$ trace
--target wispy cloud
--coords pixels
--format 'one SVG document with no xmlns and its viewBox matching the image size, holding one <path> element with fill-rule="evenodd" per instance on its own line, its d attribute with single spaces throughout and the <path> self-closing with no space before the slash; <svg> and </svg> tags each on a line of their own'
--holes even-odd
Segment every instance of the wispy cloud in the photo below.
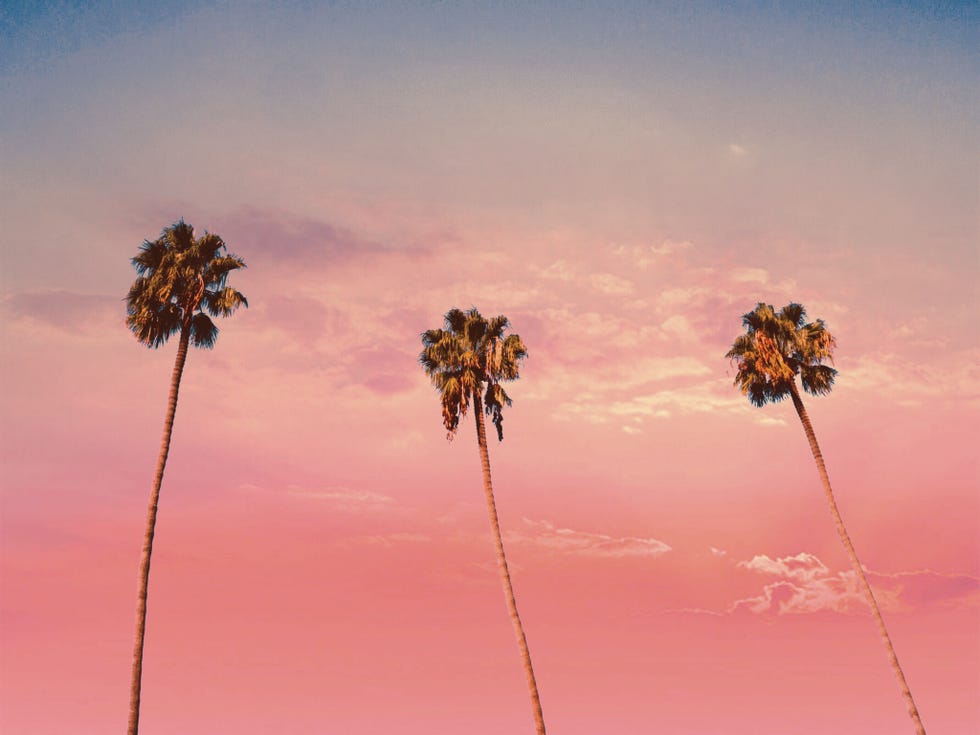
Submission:
<svg viewBox="0 0 980 735">
<path fill-rule="evenodd" d="M 386 512 L 397 508 L 397 503 L 393 498 L 384 494 L 338 486 L 315 488 L 296 485 L 288 485 L 283 488 L 266 488 L 246 483 L 239 488 L 251 492 L 278 493 L 292 498 L 325 504 L 335 510 L 356 513 L 371 513 Z"/>
<path fill-rule="evenodd" d="M 345 263 L 357 258 L 383 251 L 384 247 L 360 234 L 333 223 L 281 211 L 247 207 L 240 210 L 223 226 L 222 235 L 234 251 L 250 254 L 246 261 L 264 266 L 288 266 L 319 269 L 329 264 Z"/>
<path fill-rule="evenodd" d="M 27 291 L 5 295 L 0 302 L 0 310 L 10 319 L 41 324 L 74 335 L 86 332 L 93 328 L 104 328 L 109 322 L 124 323 L 126 312 L 122 296 L 110 296 L 98 294 L 88 294 L 65 290 Z"/>
<path fill-rule="evenodd" d="M 827 611 L 848 614 L 867 612 L 867 603 L 855 573 L 851 571 L 832 572 L 816 555 L 802 552 L 797 555 L 777 558 L 759 555 L 748 561 L 739 562 L 736 566 L 776 579 L 764 586 L 760 594 L 735 601 L 728 610 L 733 613 L 744 612 L 767 615 L 801 614 Z M 879 605 L 886 609 L 899 610 L 926 605 L 975 605 L 980 599 L 980 579 L 965 574 L 943 574 L 928 570 L 886 574 L 865 570 Z"/>
<path fill-rule="evenodd" d="M 961 350 L 958 354 L 947 354 L 948 359 L 940 365 L 913 361 L 888 353 L 869 354 L 853 359 L 840 360 L 841 373 L 837 385 L 845 390 L 867 391 L 886 396 L 891 400 L 901 405 L 916 406 L 925 402 L 944 398 L 961 403 L 977 403 L 980 399 L 980 349 Z"/>
<path fill-rule="evenodd" d="M 608 294 L 622 295 L 632 293 L 634 289 L 634 284 L 629 280 L 607 273 L 591 275 L 590 282 L 593 288 L 603 293 Z"/>
<path fill-rule="evenodd" d="M 643 270 L 660 259 L 680 253 L 693 247 L 693 243 L 685 240 L 664 239 L 659 245 L 618 245 L 612 250 L 615 255 L 629 259 L 634 266 Z"/>
<path fill-rule="evenodd" d="M 751 267 L 738 267 L 731 270 L 730 279 L 736 283 L 745 283 L 763 285 L 769 283 L 769 273 L 766 269 Z"/>
<path fill-rule="evenodd" d="M 532 544 L 555 552 L 605 558 L 644 557 L 655 557 L 671 551 L 671 546 L 654 538 L 621 537 L 557 527 L 549 521 L 535 521 L 523 518 L 524 530 L 508 534 L 508 540 L 518 543 Z"/>
<path fill-rule="evenodd" d="M 599 400 L 595 394 L 583 393 L 574 400 L 561 403 L 556 410 L 556 419 L 582 419 L 595 423 L 605 423 L 612 419 L 637 418 L 668 418 L 675 414 L 684 415 L 707 413 L 729 413 L 743 415 L 758 423 L 765 425 L 782 425 L 786 422 L 763 411 L 752 410 L 747 401 L 732 388 L 728 379 L 699 382 L 691 386 L 637 394 L 619 399 Z M 680 372 L 676 375 L 701 374 Z M 663 377 L 672 377 L 664 373 Z"/>
<path fill-rule="evenodd" d="M 543 278 L 567 282 L 575 279 L 575 274 L 569 265 L 566 260 L 558 260 L 543 268 L 539 268 L 535 269 Z"/>
<path fill-rule="evenodd" d="M 432 538 L 426 534 L 409 532 L 393 532 L 395 533 L 376 535 L 364 535 L 345 540 L 345 543 L 358 543 L 372 546 L 391 547 L 402 544 L 425 543 L 431 542 Z"/>
</svg>

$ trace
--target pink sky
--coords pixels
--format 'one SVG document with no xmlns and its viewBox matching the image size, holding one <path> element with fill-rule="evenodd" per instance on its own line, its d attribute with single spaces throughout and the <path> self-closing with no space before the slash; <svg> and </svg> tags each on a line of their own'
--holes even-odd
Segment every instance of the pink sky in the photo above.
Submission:
<svg viewBox="0 0 980 735">
<path fill-rule="evenodd" d="M 134 275 L 127 259 L 177 217 L 222 236 L 250 267 L 232 278 L 251 306 L 223 323 L 215 351 L 189 355 L 162 494 L 151 578 L 141 733 L 501 734 L 532 731 L 530 707 L 494 564 L 472 423 L 447 443 L 435 394 L 417 363 L 421 334 L 453 306 L 506 314 L 530 350 L 505 417 L 505 442 L 490 445 L 498 509 L 550 733 L 557 735 L 875 735 L 913 730 L 834 529 L 802 429 L 789 403 L 756 410 L 731 385 L 733 370 L 723 356 L 754 303 L 800 301 L 838 337 L 838 382 L 832 395 L 807 402 L 845 520 L 868 571 L 927 730 L 958 735 L 980 731 L 980 509 L 976 449 L 978 393 L 976 128 L 964 11 L 855 11 L 852 16 L 584 7 L 574 11 L 251 8 L 174 4 L 152 16 L 117 10 L 12 12 L 11 42 L 0 56 L 0 373 L 0 729 L 5 733 L 106 733 L 125 726 L 139 551 L 175 345 L 147 351 L 125 330 L 123 298 Z"/>
</svg>

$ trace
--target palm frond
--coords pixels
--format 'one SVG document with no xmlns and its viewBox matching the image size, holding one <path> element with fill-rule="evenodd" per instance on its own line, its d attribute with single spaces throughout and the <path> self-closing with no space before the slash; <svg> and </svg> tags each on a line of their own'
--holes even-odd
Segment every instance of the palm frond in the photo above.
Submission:
<svg viewBox="0 0 980 735">
<path fill-rule="evenodd" d="M 518 335 L 503 335 L 510 322 L 503 316 L 495 317 L 488 322 L 475 307 L 464 312 L 454 307 L 444 315 L 444 329 L 431 329 L 421 333 L 422 349 L 418 360 L 440 395 L 444 423 L 451 439 L 457 430 L 460 418 L 465 415 L 474 396 L 484 394 L 486 413 L 491 416 L 498 432 L 498 438 L 502 438 L 502 408 L 512 403 L 500 383 L 518 378 L 520 360 L 527 355 L 526 347 Z"/>
<path fill-rule="evenodd" d="M 800 372 L 802 385 L 805 390 L 812 395 L 824 395 L 831 392 L 836 376 L 838 371 L 830 366 L 822 365 L 802 366 Z"/>
<path fill-rule="evenodd" d="M 791 302 L 782 308 L 780 312 L 780 318 L 792 325 L 794 329 L 799 329 L 804 326 L 806 317 L 806 311 L 804 306 L 795 302 Z"/>
<path fill-rule="evenodd" d="M 216 259 L 220 251 L 225 248 L 225 244 L 222 238 L 215 234 L 206 231 L 202 237 L 195 241 L 194 246 L 191 251 L 196 266 L 202 270 Z"/>
<path fill-rule="evenodd" d="M 202 304 L 208 313 L 216 317 L 222 317 L 232 315 L 241 305 L 247 308 L 248 303 L 245 297 L 239 292 L 233 288 L 227 286 L 219 291 L 205 290 L 202 299 Z"/>
<path fill-rule="evenodd" d="M 161 239 L 167 242 L 169 248 L 178 253 L 184 253 L 193 247 L 194 243 L 194 230 L 192 226 L 185 223 L 183 219 L 181 219 L 173 225 L 164 229 L 161 235 Z"/>
<path fill-rule="evenodd" d="M 210 349 L 214 346 L 219 330 L 208 316 L 202 312 L 198 312 L 192 318 L 190 323 L 191 333 L 190 337 L 192 345 L 199 347 Z"/>
<path fill-rule="evenodd" d="M 804 389 L 815 395 L 829 393 L 837 370 L 822 364 L 824 360 L 832 360 L 835 341 L 820 318 L 812 323 L 806 323 L 806 310 L 802 305 L 794 302 L 785 306 L 777 313 L 771 305 L 760 302 L 753 311 L 743 315 L 742 320 L 745 332 L 737 336 L 726 355 L 737 367 L 734 384 L 755 405 L 760 406 L 781 400 L 791 393 L 796 374 L 800 375 Z"/>
<path fill-rule="evenodd" d="M 140 252 L 130 260 L 139 275 L 151 273 L 160 266 L 167 251 L 165 243 L 161 240 L 151 241 L 146 240 L 140 247 Z"/>
<path fill-rule="evenodd" d="M 204 279 L 206 284 L 220 288 L 224 286 L 229 273 L 235 270 L 245 268 L 246 266 L 243 260 L 235 255 L 220 255 L 206 261 L 204 269 Z"/>
<path fill-rule="evenodd" d="M 185 328 L 190 330 L 194 346 L 209 348 L 213 346 L 218 330 L 210 319 L 196 311 L 203 308 L 214 316 L 228 316 L 241 306 L 248 306 L 246 298 L 237 290 L 224 286 L 228 273 L 245 265 L 237 256 L 220 254 L 225 245 L 219 236 L 208 233 L 195 240 L 193 227 L 181 220 L 164 229 L 156 241 L 144 241 L 139 252 L 131 261 L 138 274 L 127 295 L 127 324 L 139 341 L 151 347 L 161 346 L 171 336 Z"/>
<path fill-rule="evenodd" d="M 445 314 L 444 318 L 446 331 L 457 334 L 461 334 L 463 332 L 468 315 L 457 308 L 454 308 Z"/>
</svg>

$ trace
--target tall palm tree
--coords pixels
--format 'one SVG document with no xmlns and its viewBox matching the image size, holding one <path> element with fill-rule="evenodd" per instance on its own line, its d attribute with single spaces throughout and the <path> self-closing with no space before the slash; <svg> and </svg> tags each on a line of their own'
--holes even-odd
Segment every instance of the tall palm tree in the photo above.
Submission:
<svg viewBox="0 0 980 735">
<path fill-rule="evenodd" d="M 225 244 L 219 236 L 208 233 L 195 239 L 193 228 L 181 220 L 163 230 L 159 238 L 142 244 L 138 255 L 130 259 L 138 274 L 127 295 L 127 324 L 139 341 L 152 349 L 161 346 L 174 334 L 180 334 L 172 376 L 163 433 L 150 499 L 139 570 L 136 630 L 132 669 L 128 733 L 134 735 L 138 732 L 148 579 L 160 490 L 169 450 L 181 378 L 190 344 L 211 349 L 219 331 L 207 314 L 215 317 L 231 315 L 239 306 L 247 306 L 246 298 L 238 291 L 225 285 L 229 272 L 246 266 L 242 259 L 226 252 Z"/>
<path fill-rule="evenodd" d="M 759 303 L 755 309 L 743 316 L 744 333 L 737 337 L 726 357 L 738 364 L 734 383 L 753 404 L 760 407 L 790 396 L 805 432 L 820 476 L 836 529 L 849 557 L 851 565 L 869 604 L 904 699 L 918 735 L 925 735 L 925 730 L 906 681 L 874 595 L 837 507 L 822 454 L 795 380 L 798 374 L 804 390 L 812 395 L 824 395 L 831 391 L 837 371 L 823 363 L 826 359 L 832 361 L 835 339 L 826 329 L 822 319 L 807 324 L 805 307 L 791 302 L 777 313 L 771 305 Z"/>
<path fill-rule="evenodd" d="M 450 440 L 455 436 L 461 419 L 472 404 L 482 468 L 485 495 L 496 553 L 498 568 L 511 621 L 522 659 L 531 698 L 537 735 L 545 735 L 545 725 L 538 691 L 526 638 L 518 612 L 503 545 L 493 492 L 484 418 L 484 412 L 490 417 L 497 430 L 498 440 L 502 440 L 503 406 L 512 404 L 501 383 L 519 378 L 519 363 L 528 353 L 518 334 L 504 335 L 509 325 L 508 319 L 502 315 L 486 320 L 474 307 L 467 312 L 452 308 L 445 316 L 445 328 L 428 330 L 422 334 L 423 349 L 420 355 L 420 362 L 441 397 L 443 420 Z"/>
</svg>

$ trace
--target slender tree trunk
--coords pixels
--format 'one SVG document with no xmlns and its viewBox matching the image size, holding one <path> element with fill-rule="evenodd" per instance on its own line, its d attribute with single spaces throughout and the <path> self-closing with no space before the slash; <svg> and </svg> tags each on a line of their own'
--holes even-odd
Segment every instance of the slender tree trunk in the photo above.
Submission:
<svg viewBox="0 0 980 735">
<path fill-rule="evenodd" d="M 825 464 L 814 431 L 794 380 L 791 384 L 791 394 L 793 402 L 804 429 L 823 484 L 825 493 L 838 534 L 847 552 L 853 569 L 860 583 L 872 612 L 887 653 L 889 661 L 899 684 L 900 689 L 916 731 L 917 735 L 925 735 L 925 730 L 899 662 L 874 595 L 844 524 L 834 497 Z"/>
<path fill-rule="evenodd" d="M 478 442 L 483 474 L 485 494 L 495 546 L 498 568 L 511 621 L 520 651 L 532 703 L 537 735 L 545 735 L 545 725 L 539 696 L 526 637 L 519 615 L 504 550 L 492 487 L 490 466 L 483 413 L 483 406 L 481 398 L 478 393 L 474 393 L 473 409 L 475 416 Z"/>
<path fill-rule="evenodd" d="M 154 480 L 150 498 L 139 571 L 137 615 L 132 670 L 128 730 L 128 735 L 138 735 L 143 651 L 144 646 L 148 580 L 160 490 L 168 456 L 181 378 L 187 355 L 191 328 L 187 324 L 182 330 L 172 375 L 168 406 Z"/>
</svg>

